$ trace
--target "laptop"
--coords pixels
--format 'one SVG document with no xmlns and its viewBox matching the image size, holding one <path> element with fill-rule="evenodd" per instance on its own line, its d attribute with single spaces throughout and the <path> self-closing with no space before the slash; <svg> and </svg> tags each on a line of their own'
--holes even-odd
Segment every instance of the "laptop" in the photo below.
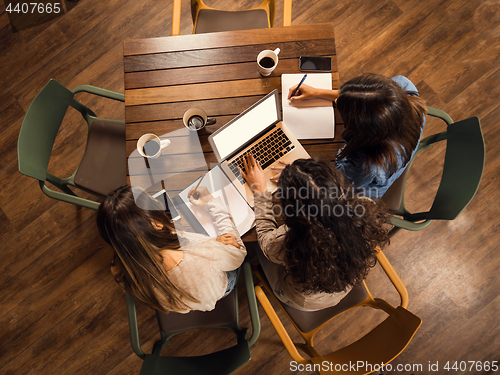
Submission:
<svg viewBox="0 0 500 375">
<path fill-rule="evenodd" d="M 269 179 L 278 173 L 270 168 L 276 165 L 280 165 L 279 160 L 289 164 L 300 158 L 311 158 L 307 152 L 288 128 L 282 121 L 278 90 L 275 89 L 208 137 L 208 141 L 222 169 L 252 208 L 253 206 L 253 192 L 241 175 L 238 167 L 244 171 L 243 159 L 247 153 L 252 153 L 259 162 L 263 169 L 267 180 L 267 189 L 272 192 L 276 191 L 277 184 Z"/>
</svg>

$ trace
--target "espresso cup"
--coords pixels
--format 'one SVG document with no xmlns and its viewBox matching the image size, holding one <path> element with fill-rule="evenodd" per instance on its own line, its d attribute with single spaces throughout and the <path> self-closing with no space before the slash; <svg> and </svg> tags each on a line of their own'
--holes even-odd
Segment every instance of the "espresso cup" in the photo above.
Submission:
<svg viewBox="0 0 500 375">
<path fill-rule="evenodd" d="M 273 71 L 276 67 L 278 63 L 278 55 L 281 49 L 277 48 L 274 51 L 270 50 L 265 50 L 261 51 L 257 57 L 257 61 L 260 74 L 263 76 L 269 76 Z"/>
<path fill-rule="evenodd" d="M 206 113 L 206 112 L 201 109 L 197 108 L 191 108 L 186 111 L 183 116 L 183 123 L 189 130 L 194 131 L 199 131 L 207 125 L 212 125 L 216 123 L 216 118 L 209 118 Z"/>
<path fill-rule="evenodd" d="M 140 155 L 147 158 L 156 159 L 161 155 L 162 149 L 166 148 L 170 144 L 170 140 L 166 139 L 162 140 L 156 135 L 151 133 L 143 134 L 139 139 L 137 143 L 137 149 Z"/>
</svg>

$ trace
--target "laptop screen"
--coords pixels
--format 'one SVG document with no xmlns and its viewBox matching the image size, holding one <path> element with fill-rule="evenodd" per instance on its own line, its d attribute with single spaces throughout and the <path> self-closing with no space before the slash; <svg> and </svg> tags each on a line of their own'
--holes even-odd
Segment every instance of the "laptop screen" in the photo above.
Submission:
<svg viewBox="0 0 500 375">
<path fill-rule="evenodd" d="M 250 140 L 262 132 L 271 125 L 279 121 L 279 109 L 277 105 L 277 97 L 279 91 L 275 90 L 264 98 L 254 106 L 237 117 L 218 131 L 212 136 L 212 140 L 219 154 L 221 160 L 223 160 L 234 152 L 238 150 Z"/>
</svg>

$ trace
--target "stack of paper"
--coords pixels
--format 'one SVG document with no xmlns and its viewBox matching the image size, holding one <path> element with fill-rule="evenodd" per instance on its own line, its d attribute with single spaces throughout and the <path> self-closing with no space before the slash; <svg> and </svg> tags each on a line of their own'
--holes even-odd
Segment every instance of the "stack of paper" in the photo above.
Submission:
<svg viewBox="0 0 500 375">
<path fill-rule="evenodd" d="M 282 94 L 283 122 L 293 133 L 297 139 L 307 139 L 334 138 L 335 134 L 335 126 L 333 105 L 331 101 L 322 99 L 311 99 L 292 102 L 287 99 L 288 95 L 289 89 L 300 82 L 304 74 L 282 74 Z M 307 77 L 304 83 L 310 86 L 323 89 L 332 89 L 332 77 L 331 73 L 308 73 Z"/>
</svg>

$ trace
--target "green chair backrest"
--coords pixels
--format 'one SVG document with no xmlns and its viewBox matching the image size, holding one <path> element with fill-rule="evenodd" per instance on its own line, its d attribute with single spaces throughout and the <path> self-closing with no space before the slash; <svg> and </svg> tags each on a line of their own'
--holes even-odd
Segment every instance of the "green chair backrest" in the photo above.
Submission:
<svg viewBox="0 0 500 375">
<path fill-rule="evenodd" d="M 469 203 L 477 192 L 483 174 L 485 159 L 485 146 L 479 118 L 475 117 L 454 123 L 448 126 L 446 134 L 447 143 L 442 178 L 432 206 L 429 212 L 417 213 L 408 215 L 407 219 L 414 221 L 423 219 L 434 220 L 454 220 Z"/>
<path fill-rule="evenodd" d="M 485 162 L 485 146 L 479 118 L 474 117 L 455 123 L 448 127 L 447 144 L 442 180 L 437 192 L 435 200 L 429 214 L 429 219 L 454 220 L 470 202 L 478 190 L 481 179 L 483 174 Z"/>
<path fill-rule="evenodd" d="M 46 181 L 47 170 L 54 142 L 67 110 L 70 105 L 82 113 L 83 117 L 87 114 L 93 114 L 90 110 L 74 99 L 74 94 L 52 78 L 35 98 L 31 104 L 26 114 L 21 127 L 18 140 L 18 159 L 19 171 L 23 174 L 37 179 L 41 181 Z"/>
<path fill-rule="evenodd" d="M 182 316 L 183 314 L 171 313 L 164 315 L 165 320 L 169 318 L 175 321 L 167 323 L 158 319 L 161 335 L 161 339 L 155 343 L 151 354 L 144 353 L 140 345 L 136 306 L 133 298 L 126 294 L 128 318 L 129 322 L 130 336 L 132 347 L 137 356 L 144 360 L 140 375 L 163 375 L 167 374 L 186 375 L 196 375 L 200 374 L 213 375 L 224 375 L 230 374 L 248 362 L 251 358 L 249 347 L 255 343 L 260 334 L 261 328 L 251 269 L 249 262 L 243 262 L 242 268 L 252 329 L 251 337 L 247 338 L 247 329 L 240 329 L 238 318 L 238 293 L 236 285 L 232 293 L 218 302 L 215 309 L 207 312 L 191 311 L 192 318 Z M 215 352 L 199 356 L 179 357 L 161 356 L 161 349 L 168 344 L 171 337 L 185 331 L 202 327 L 216 327 L 232 329 L 236 334 L 237 342 L 234 346 Z M 165 333 L 162 328 L 173 330 Z M 232 311 L 224 311 L 227 307 Z M 206 315 L 204 322 L 202 315 Z"/>
</svg>

